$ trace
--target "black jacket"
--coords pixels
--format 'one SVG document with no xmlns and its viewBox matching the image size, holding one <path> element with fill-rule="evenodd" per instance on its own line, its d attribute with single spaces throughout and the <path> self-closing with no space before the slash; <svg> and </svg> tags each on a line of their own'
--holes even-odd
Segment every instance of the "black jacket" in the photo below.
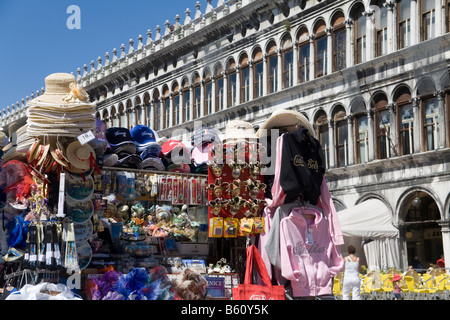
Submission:
<svg viewBox="0 0 450 320">
<path fill-rule="evenodd" d="M 311 136 L 306 128 L 303 127 L 294 132 L 283 134 L 283 145 L 280 173 L 280 184 L 286 196 L 284 203 L 292 202 L 297 200 L 301 200 L 316 205 L 320 196 L 320 190 L 325 170 L 323 159 L 323 152 L 320 144 L 318 140 Z"/>
</svg>

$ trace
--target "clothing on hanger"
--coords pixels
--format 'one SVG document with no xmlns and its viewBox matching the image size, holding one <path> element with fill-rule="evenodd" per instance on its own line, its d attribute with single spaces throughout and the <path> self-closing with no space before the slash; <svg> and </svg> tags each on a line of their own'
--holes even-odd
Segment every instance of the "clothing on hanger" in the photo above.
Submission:
<svg viewBox="0 0 450 320">
<path fill-rule="evenodd" d="M 280 243 L 281 275 L 288 280 L 290 280 L 294 297 L 304 297 L 326 295 L 332 294 L 332 279 L 343 267 L 344 261 L 337 247 L 333 242 L 328 231 L 328 224 L 321 214 L 316 211 L 314 220 L 309 225 L 303 215 L 307 210 L 305 208 L 297 207 L 292 209 L 290 215 L 284 218 L 280 222 Z M 309 213 L 315 212 L 310 209 Z"/>
</svg>

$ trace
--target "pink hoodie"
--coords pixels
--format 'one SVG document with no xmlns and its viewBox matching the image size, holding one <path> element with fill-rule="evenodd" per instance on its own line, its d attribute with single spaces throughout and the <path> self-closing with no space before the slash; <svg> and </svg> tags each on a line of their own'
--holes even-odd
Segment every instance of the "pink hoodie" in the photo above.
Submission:
<svg viewBox="0 0 450 320">
<path fill-rule="evenodd" d="M 336 275 L 343 267 L 344 261 L 337 247 L 331 239 L 327 222 L 317 210 L 311 209 L 307 209 L 293 208 L 289 216 L 281 220 L 280 227 L 281 274 L 285 278 L 291 281 L 292 288 L 294 297 L 299 297 L 328 295 L 332 295 L 332 277 Z M 314 220 L 309 226 L 303 214 L 304 213 L 314 214 Z"/>
</svg>

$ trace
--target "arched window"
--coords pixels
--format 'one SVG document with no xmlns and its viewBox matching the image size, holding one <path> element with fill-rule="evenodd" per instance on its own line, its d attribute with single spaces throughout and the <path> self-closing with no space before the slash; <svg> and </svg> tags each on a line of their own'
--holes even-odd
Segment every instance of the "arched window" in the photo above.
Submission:
<svg viewBox="0 0 450 320">
<path fill-rule="evenodd" d="M 310 39 L 308 31 L 304 26 L 299 33 L 298 41 L 299 59 L 298 64 L 299 68 L 298 75 L 299 79 L 298 79 L 300 83 L 305 82 L 309 80 L 310 68 L 309 69 L 310 61 Z"/>
<path fill-rule="evenodd" d="M 131 100 L 127 100 L 127 106 L 126 110 L 127 120 L 127 127 L 128 129 L 132 129 L 136 124 L 136 114 Z"/>
<path fill-rule="evenodd" d="M 421 40 L 424 41 L 435 37 L 435 26 L 436 28 L 435 22 L 436 18 L 435 1 L 433 0 L 420 0 L 421 8 Z"/>
<path fill-rule="evenodd" d="M 333 30 L 332 33 L 332 39 L 333 47 L 332 45 L 333 55 L 333 66 L 332 64 L 333 71 L 341 70 L 346 68 L 346 28 L 344 23 L 345 19 L 344 14 L 340 11 L 333 16 L 332 23 Z"/>
<path fill-rule="evenodd" d="M 283 39 L 281 44 L 282 48 L 282 55 L 283 75 L 283 79 L 282 84 L 283 88 L 289 88 L 289 87 L 293 86 L 293 72 L 294 68 L 293 53 L 293 49 L 292 38 L 288 35 L 286 35 Z"/>
<path fill-rule="evenodd" d="M 203 102 L 204 106 L 203 115 L 209 115 L 214 113 L 213 106 L 213 100 L 212 83 L 211 74 L 209 70 L 210 69 L 206 69 L 203 75 L 204 98 Z"/>
<path fill-rule="evenodd" d="M 337 106 L 333 114 L 333 116 L 335 135 L 334 133 L 335 139 L 336 163 L 336 167 L 344 167 L 348 165 L 348 127 L 346 118 L 346 114 L 345 110 L 343 106 Z"/>
<path fill-rule="evenodd" d="M 268 82 L 268 93 L 272 93 L 277 91 L 278 68 L 278 63 L 277 48 L 275 42 L 272 41 L 269 45 L 267 49 L 267 62 L 268 78 L 267 76 Z"/>
<path fill-rule="evenodd" d="M 145 93 L 144 98 L 145 117 L 145 119 L 144 124 L 150 128 L 154 127 L 153 126 L 152 121 L 154 118 L 154 114 L 153 116 L 150 100 L 150 95 L 149 93 Z"/>
<path fill-rule="evenodd" d="M 436 90 L 434 84 L 431 79 L 426 79 L 421 81 L 418 87 L 417 91 L 417 95 L 420 96 L 420 109 L 421 123 L 423 127 L 422 144 L 422 151 L 427 151 L 434 150 L 439 148 L 439 128 L 438 124 L 439 114 L 439 107 L 437 98 L 434 94 Z"/>
<path fill-rule="evenodd" d="M 376 44 L 375 53 L 376 57 L 383 55 L 387 53 L 387 20 L 388 22 L 387 15 L 387 9 L 385 5 L 385 0 L 377 0 L 375 4 L 378 8 L 376 12 L 375 23 L 376 40 Z"/>
<path fill-rule="evenodd" d="M 321 20 L 316 23 L 314 30 L 314 38 L 315 60 L 315 78 L 320 77 L 326 75 L 327 67 L 327 37 L 325 21 Z"/>
<path fill-rule="evenodd" d="M 109 116 L 108 112 L 105 108 L 105 110 L 103 110 L 102 116 L 102 120 L 104 123 L 106 127 L 106 129 L 110 126 L 109 119 L 108 120 Z"/>
<path fill-rule="evenodd" d="M 366 17 L 367 16 L 363 15 L 364 9 L 364 5 L 358 5 L 354 12 L 353 21 L 354 19 L 354 35 L 355 43 L 354 47 L 355 53 L 354 52 L 355 59 L 355 63 L 357 64 L 365 61 L 366 53 Z"/>
<path fill-rule="evenodd" d="M 364 163 L 368 162 L 369 156 L 369 145 L 368 147 L 369 131 L 368 118 L 365 104 L 363 100 L 357 100 L 352 106 L 352 113 L 354 116 L 354 138 L 355 145 L 356 155 L 356 163 Z"/>
<path fill-rule="evenodd" d="M 410 6 L 411 8 L 410 0 L 398 0 L 397 3 L 397 12 L 398 28 L 397 32 L 398 36 L 398 50 L 409 46 L 411 42 L 411 11 Z"/>
<path fill-rule="evenodd" d="M 397 91 L 394 96 L 394 100 L 396 104 L 397 108 L 397 118 L 398 123 L 397 128 L 398 128 L 399 150 L 399 155 L 405 155 L 413 153 L 414 139 L 413 129 L 414 120 L 414 116 L 413 107 L 411 101 L 411 95 L 409 89 L 405 87 L 400 87 Z"/>
<path fill-rule="evenodd" d="M 193 115 L 194 119 L 199 119 L 201 116 L 201 89 L 200 76 L 196 73 L 193 80 L 193 91 L 194 113 Z"/>
<path fill-rule="evenodd" d="M 221 65 L 218 65 L 215 70 L 214 75 L 215 73 L 215 80 L 216 84 L 215 89 L 215 97 L 216 101 L 215 106 L 216 111 L 220 111 L 224 109 L 224 100 L 225 102 L 224 95 L 225 95 L 224 80 L 223 69 Z"/>
<path fill-rule="evenodd" d="M 374 118 L 376 141 L 376 159 L 384 159 L 389 158 L 391 154 L 390 149 L 390 143 L 391 125 L 390 112 L 388 108 L 388 101 L 386 95 L 383 93 L 379 93 L 374 96 L 372 101 L 374 106 Z"/>
<path fill-rule="evenodd" d="M 248 58 L 247 54 L 243 53 L 245 54 L 242 54 L 239 60 L 240 84 L 240 102 L 243 103 L 249 101 L 250 93 L 250 70 Z"/>
<path fill-rule="evenodd" d="M 173 102 L 173 119 L 174 125 L 178 125 L 182 123 L 182 115 L 180 94 L 178 82 L 175 82 L 172 87 L 173 97 L 172 96 Z"/>
<path fill-rule="evenodd" d="M 162 116 L 162 112 L 161 101 L 159 91 L 156 90 L 153 95 L 153 102 L 155 110 L 154 111 L 154 117 L 155 115 L 154 122 L 154 126 L 155 126 L 154 130 L 157 131 L 161 130 Z"/>
<path fill-rule="evenodd" d="M 126 110 L 123 104 L 121 102 L 118 109 L 119 115 L 119 126 L 125 128 L 127 128 L 127 117 Z"/>
<path fill-rule="evenodd" d="M 170 119 L 170 91 L 168 85 L 164 86 L 162 91 L 163 93 L 162 99 L 163 111 L 163 127 L 161 128 L 168 128 L 171 126 Z"/>
<path fill-rule="evenodd" d="M 115 107 L 113 106 L 111 109 L 111 126 L 115 127 L 119 127 L 120 125 L 119 117 Z"/>
<path fill-rule="evenodd" d="M 318 111 L 316 115 L 314 125 L 315 123 L 316 136 L 322 147 L 323 152 L 324 156 L 324 160 L 326 168 L 329 168 L 330 156 L 329 152 L 330 148 L 329 134 L 328 125 L 328 120 L 325 111 L 321 110 L 319 111 Z"/>
<path fill-rule="evenodd" d="M 231 59 L 228 64 L 227 69 L 227 84 L 228 88 L 227 92 L 228 96 L 227 99 L 228 103 L 228 107 L 232 107 L 236 105 L 237 89 L 237 85 L 236 80 L 237 82 L 236 73 L 236 65 L 235 60 Z"/>
<path fill-rule="evenodd" d="M 134 106 L 136 114 L 136 121 L 135 125 L 145 123 L 144 120 L 144 116 L 145 112 L 143 107 L 141 104 L 141 100 L 139 96 L 138 95 L 135 99 Z"/>
<path fill-rule="evenodd" d="M 253 97 L 256 98 L 261 97 L 263 94 L 263 56 L 261 48 L 258 47 L 253 53 Z"/>
<path fill-rule="evenodd" d="M 183 123 L 191 120 L 190 109 L 190 94 L 189 81 L 185 78 L 182 82 L 182 119 Z"/>
</svg>

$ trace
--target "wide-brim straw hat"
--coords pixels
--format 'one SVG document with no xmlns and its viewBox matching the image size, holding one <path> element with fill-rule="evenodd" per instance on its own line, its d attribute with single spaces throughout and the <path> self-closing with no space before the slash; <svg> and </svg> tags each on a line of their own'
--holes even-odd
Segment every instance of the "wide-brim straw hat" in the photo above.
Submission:
<svg viewBox="0 0 450 320">
<path fill-rule="evenodd" d="M 289 132 L 295 131 L 301 127 L 299 126 L 305 127 L 314 138 L 315 134 L 313 126 L 303 114 L 297 111 L 284 109 L 279 109 L 274 111 L 270 117 L 262 124 L 257 133 L 259 139 L 264 136 L 270 136 L 268 130 L 277 128 L 285 128 Z"/>
<path fill-rule="evenodd" d="M 27 113 L 28 135 L 33 137 L 45 135 L 49 136 L 54 135 L 61 135 L 75 137 L 90 130 L 94 130 L 96 125 L 95 118 L 95 105 L 89 101 L 89 97 L 85 90 L 77 84 L 75 77 L 71 74 L 63 73 L 55 73 L 45 77 L 45 92 L 31 101 L 27 102 Z"/>
<path fill-rule="evenodd" d="M 28 106 L 36 105 L 40 106 L 45 105 L 67 106 L 74 105 L 92 105 L 89 101 L 89 96 L 84 89 L 79 86 L 74 75 L 66 73 L 53 73 L 45 78 L 45 92 L 39 96 L 27 103 Z"/>
<path fill-rule="evenodd" d="M 222 143 L 230 143 L 242 141 L 256 141 L 257 136 L 253 127 L 251 123 L 245 121 L 239 120 L 232 120 L 227 123 L 225 130 L 225 136 Z"/>
<path fill-rule="evenodd" d="M 87 170 L 93 167 L 93 162 L 97 158 L 94 149 L 87 143 L 82 145 L 78 140 L 74 140 L 76 141 L 71 142 L 66 149 L 66 156 L 69 163 L 71 167 L 74 167 L 83 170 Z"/>
</svg>

